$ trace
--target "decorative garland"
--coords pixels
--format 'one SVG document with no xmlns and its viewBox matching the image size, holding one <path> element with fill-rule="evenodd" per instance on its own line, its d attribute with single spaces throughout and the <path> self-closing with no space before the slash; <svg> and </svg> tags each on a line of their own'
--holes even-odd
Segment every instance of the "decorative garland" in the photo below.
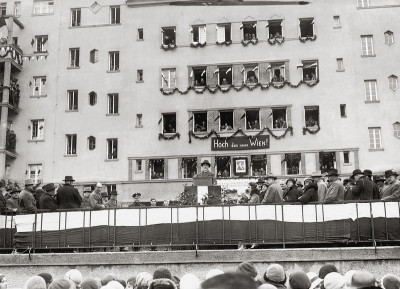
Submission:
<svg viewBox="0 0 400 289">
<path fill-rule="evenodd" d="M 250 42 L 251 43 L 253 43 L 251 44 L 256 45 L 258 43 L 258 39 L 254 39 L 256 40 L 242 40 L 241 42 L 243 46 L 248 46 Z"/>
<path fill-rule="evenodd" d="M 249 138 L 249 139 L 257 137 L 264 133 L 266 131 L 273 137 L 278 140 L 284 138 L 289 131 L 291 136 L 293 135 L 293 128 L 292 126 L 288 126 L 285 131 L 282 135 L 275 135 L 273 131 L 269 128 L 268 127 L 264 127 L 261 131 L 254 135 L 249 135 L 247 134 L 240 128 L 230 136 L 226 137 L 222 137 L 213 129 L 206 135 L 196 135 L 191 129 L 188 134 L 189 136 L 189 143 L 191 143 L 191 138 L 194 137 L 195 139 L 199 139 L 202 140 L 207 139 L 214 135 L 219 139 L 228 140 L 240 134 L 241 135 Z"/>
<path fill-rule="evenodd" d="M 166 51 L 169 50 L 173 50 L 177 47 L 176 44 L 170 44 L 166 45 L 162 44 L 161 47 L 162 49 Z"/>
<path fill-rule="evenodd" d="M 270 45 L 275 45 L 277 43 L 280 45 L 284 42 L 285 38 L 286 37 L 272 37 L 274 38 L 270 38 L 269 37 L 268 42 Z"/>
<path fill-rule="evenodd" d="M 315 35 L 311 37 L 307 36 L 309 37 L 303 37 L 299 36 L 299 38 L 300 42 L 304 43 L 309 40 L 310 41 L 315 41 L 317 38 L 317 36 Z"/>
<path fill-rule="evenodd" d="M 223 85 L 224 86 L 217 85 L 216 87 L 212 88 L 208 86 L 201 87 L 189 86 L 186 90 L 182 91 L 175 87 L 174 89 L 170 90 L 165 90 L 162 88 L 160 88 L 160 92 L 164 95 L 171 95 L 177 92 L 183 95 L 187 94 L 190 90 L 194 90 L 198 94 L 203 94 L 207 89 L 210 93 L 215 94 L 219 90 L 225 93 L 233 89 L 238 92 L 246 88 L 251 91 L 259 87 L 263 90 L 266 90 L 272 87 L 276 89 L 280 89 L 284 87 L 284 86 L 288 86 L 292 88 L 296 88 L 302 85 L 307 85 L 308 87 L 312 87 L 316 85 L 319 81 L 318 79 L 312 82 L 308 81 L 301 80 L 297 85 L 292 84 L 288 81 L 280 82 L 277 84 L 273 82 L 267 83 L 265 86 L 259 83 L 255 84 L 243 84 L 239 87 L 232 85 L 227 85 L 229 86 Z"/>
<path fill-rule="evenodd" d="M 3 58 L 5 58 L 10 55 L 10 57 L 14 60 L 20 65 L 24 64 L 23 63 L 23 60 L 21 55 L 14 47 L 10 46 L 2 46 L 0 49 L 0 56 Z"/>
<path fill-rule="evenodd" d="M 161 139 L 168 140 L 172 140 L 176 138 L 180 139 L 180 134 L 181 133 L 177 132 L 171 135 L 170 134 L 166 135 L 161 133 L 159 133 L 158 139 L 161 140 Z"/>
<path fill-rule="evenodd" d="M 306 135 L 306 131 L 307 132 L 314 135 L 315 134 L 316 134 L 320 131 L 320 127 L 321 126 L 317 125 L 318 128 L 315 130 L 310 129 L 307 127 L 303 127 L 303 135 Z"/>
<path fill-rule="evenodd" d="M 219 42 L 217 40 L 216 44 L 219 45 L 223 45 L 228 46 L 232 44 L 232 40 L 229 41 Z"/>
<path fill-rule="evenodd" d="M 206 45 L 206 42 L 202 43 L 197 42 L 196 43 L 192 43 L 191 42 L 190 47 L 194 48 L 207 46 Z"/>
</svg>

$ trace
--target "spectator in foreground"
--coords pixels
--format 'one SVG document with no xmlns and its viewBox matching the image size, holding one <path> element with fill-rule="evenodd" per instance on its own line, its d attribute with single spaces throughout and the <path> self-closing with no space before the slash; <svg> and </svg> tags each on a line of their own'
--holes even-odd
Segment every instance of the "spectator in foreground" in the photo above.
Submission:
<svg viewBox="0 0 400 289">
<path fill-rule="evenodd" d="M 308 276 L 302 271 L 296 271 L 290 275 L 289 280 L 290 288 L 293 289 L 309 289 L 311 286 L 311 282 Z"/>
<path fill-rule="evenodd" d="M 265 196 L 262 202 L 263 203 L 275 203 L 282 202 L 283 193 L 282 189 L 278 183 L 276 181 L 277 179 L 278 178 L 271 174 L 267 174 L 266 178 L 266 182 L 267 182 L 269 186 L 265 194 Z"/>
<path fill-rule="evenodd" d="M 380 283 L 382 284 L 385 289 L 400 289 L 400 278 L 392 274 L 386 274 L 382 279 Z"/>
<path fill-rule="evenodd" d="M 45 273 L 40 273 L 37 275 L 41 277 L 45 280 L 46 284 L 46 288 L 48 288 L 51 283 L 53 282 L 53 278 L 51 274 L 49 273 L 47 273 L 43 272 Z"/>
<path fill-rule="evenodd" d="M 298 199 L 302 196 L 302 192 L 297 188 L 296 184 L 296 180 L 292 178 L 290 178 L 286 181 L 286 185 L 288 188 L 288 190 L 285 194 L 284 192 L 283 200 L 286 202 L 298 202 Z"/>
<path fill-rule="evenodd" d="M 148 289 L 153 289 L 157 288 L 164 289 L 177 289 L 177 287 L 174 281 L 172 281 L 173 278 L 171 273 L 167 268 L 163 267 L 158 267 L 153 274 L 153 279 L 150 283 L 148 287 Z"/>
<path fill-rule="evenodd" d="M 65 280 L 71 281 L 75 284 L 76 288 L 80 288 L 83 280 L 82 275 L 80 271 L 76 269 L 72 269 L 67 272 L 64 277 Z"/>
<path fill-rule="evenodd" d="M 34 186 L 33 180 L 29 179 L 28 179 L 26 180 L 25 181 L 25 189 L 20 192 L 19 197 L 19 205 L 21 209 L 29 213 L 34 213 L 37 209 L 36 205 L 36 201 L 33 195 L 33 184 Z"/>
<path fill-rule="evenodd" d="M 383 188 L 382 193 L 382 201 L 399 201 L 400 199 L 400 183 L 396 183 L 396 178 L 398 175 L 396 171 L 392 170 L 386 170 L 385 173 L 386 183 L 387 181 L 388 186 Z"/>
<path fill-rule="evenodd" d="M 299 198 L 299 201 L 304 204 L 306 203 L 313 202 L 317 202 L 318 200 L 318 188 L 317 184 L 312 181 L 312 178 L 306 178 L 304 181 L 304 191 L 303 195 Z"/>
<path fill-rule="evenodd" d="M 0 289 L 7 289 L 8 285 L 7 278 L 4 276 L 6 275 L 0 274 Z"/>
<path fill-rule="evenodd" d="M 100 289 L 101 287 L 101 282 L 99 281 L 94 278 L 88 278 L 84 280 L 83 279 L 82 285 L 82 289 Z"/>
<path fill-rule="evenodd" d="M 335 265 L 331 264 L 326 264 L 322 266 L 319 271 L 318 276 L 320 279 L 324 279 L 327 274 L 334 272 L 338 272 L 338 271 Z"/>
<path fill-rule="evenodd" d="M 328 274 L 327 274 L 324 279 L 324 288 L 327 289 L 342 289 L 346 288 L 345 280 L 343 276 L 336 272 L 332 272 Z"/>
<path fill-rule="evenodd" d="M 48 289 L 69 289 L 71 288 L 71 284 L 70 281 L 63 279 L 56 279 L 50 284 Z"/>
<path fill-rule="evenodd" d="M 40 205 L 41 209 L 46 209 L 52 211 L 54 211 L 58 209 L 58 206 L 55 197 L 55 187 L 53 183 L 51 183 L 44 186 L 45 190 L 45 192 L 40 198 Z"/>
<path fill-rule="evenodd" d="M 270 284 L 274 286 L 278 289 L 286 289 L 285 283 L 286 283 L 287 278 L 284 269 L 281 265 L 277 264 L 272 264 L 270 265 L 269 265 L 264 275 L 262 280 L 259 280 L 263 283 L 265 283 Z"/>
<path fill-rule="evenodd" d="M 256 289 L 257 287 L 256 282 L 250 277 L 246 275 L 234 272 L 236 273 L 227 273 L 220 275 L 215 276 L 209 279 L 208 279 L 201 283 L 201 289 Z"/>
<path fill-rule="evenodd" d="M 341 201 L 345 200 L 344 199 L 344 187 L 338 176 L 339 176 L 337 169 L 331 169 L 327 175 L 329 179 L 331 184 L 329 187 L 324 200 L 324 203 L 331 203 Z"/>
<path fill-rule="evenodd" d="M 153 277 L 150 273 L 146 272 L 141 272 L 137 275 L 136 280 L 136 285 L 137 289 L 146 289 L 148 288 L 150 284 L 153 279 Z"/>
<path fill-rule="evenodd" d="M 91 188 L 89 187 L 84 187 L 83 192 L 83 196 L 81 206 L 81 208 L 90 208 L 90 200 Z"/>
<path fill-rule="evenodd" d="M 57 198 L 57 203 L 60 209 L 69 209 L 80 208 L 82 201 L 82 199 L 77 189 L 72 186 L 73 182 L 75 181 L 72 176 L 66 176 L 64 180 L 63 181 L 65 182 L 64 186 L 59 189 L 58 188 L 56 200 Z"/>
<path fill-rule="evenodd" d="M 312 172 L 312 177 L 313 181 L 317 184 L 318 188 L 318 200 L 319 202 L 323 202 L 325 198 L 325 196 L 327 192 L 327 186 L 322 177 L 322 174 L 315 172 L 313 174 Z"/>
<path fill-rule="evenodd" d="M 24 289 L 47 289 L 46 283 L 44 279 L 40 276 L 31 276 L 27 281 L 24 286 Z"/>
</svg>

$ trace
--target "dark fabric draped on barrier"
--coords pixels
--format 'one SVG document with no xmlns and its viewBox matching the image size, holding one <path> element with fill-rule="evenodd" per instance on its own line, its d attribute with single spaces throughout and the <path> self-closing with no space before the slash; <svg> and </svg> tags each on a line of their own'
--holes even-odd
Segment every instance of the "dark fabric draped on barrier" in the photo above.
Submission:
<svg viewBox="0 0 400 289">
<path fill-rule="evenodd" d="M 175 207 L 116 209 L 95 211 L 44 212 L 33 215 L 14 216 L 17 231 L 14 238 L 10 221 L 8 230 L 2 223 L 0 241 L 3 248 L 11 247 L 11 242 L 18 248 L 59 248 L 76 247 L 80 248 L 91 247 L 158 245 L 216 245 L 245 243 L 272 244 L 314 243 L 333 242 L 338 243 L 379 240 L 400 240 L 399 203 L 383 203 L 355 203 L 324 205 L 320 204 L 300 205 L 262 205 Z"/>
</svg>

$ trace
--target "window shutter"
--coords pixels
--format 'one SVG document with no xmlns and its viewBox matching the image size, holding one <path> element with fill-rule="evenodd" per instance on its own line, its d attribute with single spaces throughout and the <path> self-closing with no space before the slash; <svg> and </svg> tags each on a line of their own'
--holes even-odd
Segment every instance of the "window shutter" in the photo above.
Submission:
<svg viewBox="0 0 400 289">
<path fill-rule="evenodd" d="M 225 26 L 217 26 L 217 41 L 218 43 L 222 43 L 225 42 Z"/>
<path fill-rule="evenodd" d="M 44 135 L 44 121 L 38 121 L 38 139 L 42 139 Z"/>
<path fill-rule="evenodd" d="M 270 70 L 267 71 L 267 69 L 270 64 L 267 62 L 262 62 L 260 63 L 259 64 L 259 83 L 261 84 L 265 84 L 269 82 L 270 78 L 269 79 Z"/>
<path fill-rule="evenodd" d="M 192 111 L 189 111 L 188 116 L 189 122 L 188 120 L 189 131 L 193 131 L 194 116 Z"/>
<path fill-rule="evenodd" d="M 271 108 L 263 107 L 260 110 L 260 114 L 261 128 L 267 127 L 271 129 L 272 127 L 272 110 Z"/>
<path fill-rule="evenodd" d="M 289 61 L 286 61 L 284 65 L 285 65 L 285 72 L 284 70 L 285 74 L 283 75 L 285 75 L 285 79 L 286 81 L 290 81 L 289 65 Z"/>
<path fill-rule="evenodd" d="M 216 131 L 220 130 L 219 129 L 219 122 L 218 120 L 214 121 L 219 114 L 218 111 L 208 111 L 207 116 L 208 128 L 209 130 L 214 129 Z"/>
<path fill-rule="evenodd" d="M 291 119 L 292 121 L 291 116 L 291 108 L 290 106 L 286 108 L 287 124 L 288 127 L 291 126 Z"/>
<path fill-rule="evenodd" d="M 192 67 L 189 67 L 188 70 L 188 78 L 187 87 L 194 86 L 194 76 Z"/>
<path fill-rule="evenodd" d="M 215 71 L 218 70 L 218 66 L 214 65 L 209 65 L 211 66 L 207 66 L 207 85 L 210 87 L 216 87 L 218 84 L 218 73 L 216 73 L 214 74 Z"/>
<path fill-rule="evenodd" d="M 200 26 L 199 29 L 199 42 L 200 44 L 204 44 L 206 41 L 206 26 Z"/>
<path fill-rule="evenodd" d="M 245 117 L 242 116 L 246 113 L 244 112 L 246 112 L 244 108 L 239 108 L 235 110 L 234 111 L 234 131 L 235 131 L 240 128 L 244 130 L 245 128 Z"/>
<path fill-rule="evenodd" d="M 233 74 L 233 79 L 232 84 L 235 86 L 241 86 L 243 83 L 243 76 L 245 73 L 245 71 L 241 72 L 243 65 L 241 64 L 236 64 L 232 66 Z"/>
</svg>

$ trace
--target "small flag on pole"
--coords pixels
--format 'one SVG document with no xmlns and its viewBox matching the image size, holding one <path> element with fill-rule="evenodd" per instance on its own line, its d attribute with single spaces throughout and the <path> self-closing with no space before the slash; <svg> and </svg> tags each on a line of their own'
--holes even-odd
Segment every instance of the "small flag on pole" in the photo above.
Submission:
<svg viewBox="0 0 400 289">
<path fill-rule="evenodd" d="M 219 72 L 219 69 L 215 70 L 213 74 L 215 74 Z"/>
<path fill-rule="evenodd" d="M 256 28 L 257 24 L 258 23 L 256 23 L 251 26 L 254 28 Z"/>
<path fill-rule="evenodd" d="M 214 122 L 218 120 L 220 118 L 219 114 L 215 119 Z"/>
<path fill-rule="evenodd" d="M 162 120 L 162 118 L 160 118 L 158 122 L 158 124 L 161 124 Z"/>
<path fill-rule="evenodd" d="M 310 67 L 317 67 L 318 63 L 316 62 L 312 64 L 311 63 Z"/>
<path fill-rule="evenodd" d="M 247 115 L 244 113 L 241 118 L 242 119 Z"/>
<path fill-rule="evenodd" d="M 33 46 L 35 42 L 36 41 L 32 38 L 31 42 L 31 46 Z"/>
<path fill-rule="evenodd" d="M 189 123 L 193 118 L 193 116 L 191 116 L 188 121 Z"/>
<path fill-rule="evenodd" d="M 297 70 L 299 68 L 303 68 L 303 64 L 298 64 L 297 66 Z"/>
<path fill-rule="evenodd" d="M 271 65 L 268 65 L 268 68 L 267 66 L 266 70 L 267 72 L 270 68 L 271 70 Z"/>
<path fill-rule="evenodd" d="M 206 70 L 202 70 L 204 71 L 201 73 L 201 77 L 202 75 L 203 77 L 206 72 Z"/>
<path fill-rule="evenodd" d="M 243 73 L 245 69 L 246 68 L 242 67 L 241 72 Z"/>
<path fill-rule="evenodd" d="M 229 68 L 226 72 L 226 74 L 232 71 L 232 68 Z"/>
<path fill-rule="evenodd" d="M 257 66 L 252 70 L 254 71 L 259 69 L 259 67 Z"/>
<path fill-rule="evenodd" d="M 243 23 L 240 27 L 240 29 L 243 29 Z"/>
<path fill-rule="evenodd" d="M 193 76 L 193 69 L 190 74 L 191 79 Z"/>
<path fill-rule="evenodd" d="M 167 85 L 168 83 L 168 82 L 165 77 L 163 73 L 161 73 L 162 78 Z"/>
</svg>

